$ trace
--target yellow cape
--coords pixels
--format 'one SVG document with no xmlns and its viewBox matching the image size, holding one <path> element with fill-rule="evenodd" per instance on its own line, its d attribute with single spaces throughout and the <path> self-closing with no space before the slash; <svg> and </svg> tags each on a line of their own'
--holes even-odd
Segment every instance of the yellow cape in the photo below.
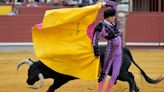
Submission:
<svg viewBox="0 0 164 92">
<path fill-rule="evenodd" d="M 36 25 L 33 27 L 32 34 L 34 46 L 35 53 L 38 58 L 39 59 L 46 65 L 52 69 L 60 73 L 72 76 L 83 79 L 94 80 L 96 80 L 98 76 L 99 58 L 95 58 L 93 51 L 91 39 L 88 37 L 87 32 L 88 26 L 94 22 L 96 18 L 98 11 L 101 7 L 101 4 L 95 4 L 97 5 L 93 5 L 81 8 L 67 8 L 51 10 L 46 11 L 42 22 L 40 25 Z"/>
</svg>

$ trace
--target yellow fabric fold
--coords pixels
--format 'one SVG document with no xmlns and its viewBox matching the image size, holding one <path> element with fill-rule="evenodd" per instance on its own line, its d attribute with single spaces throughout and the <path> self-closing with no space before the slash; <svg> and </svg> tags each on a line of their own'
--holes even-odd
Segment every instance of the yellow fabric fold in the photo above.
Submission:
<svg viewBox="0 0 164 92">
<path fill-rule="evenodd" d="M 55 71 L 64 74 L 76 77 L 82 79 L 92 80 L 96 80 L 98 75 L 99 59 L 100 58 L 95 58 L 93 51 L 91 39 L 88 37 L 87 33 L 87 29 L 90 24 L 94 22 L 97 16 L 98 11 L 101 7 L 101 6 L 100 2 L 99 4 L 89 6 L 81 8 L 67 8 L 51 10 L 46 11 L 42 23 L 41 28 L 38 28 L 37 25 L 34 26 L 32 31 L 32 35 L 34 46 L 35 53 L 38 59 L 39 59 L 46 65 Z"/>
</svg>

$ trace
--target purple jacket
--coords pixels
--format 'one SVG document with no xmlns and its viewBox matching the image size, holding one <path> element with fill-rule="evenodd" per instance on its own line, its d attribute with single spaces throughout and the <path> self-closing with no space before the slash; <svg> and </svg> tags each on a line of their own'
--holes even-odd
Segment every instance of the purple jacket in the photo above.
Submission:
<svg viewBox="0 0 164 92">
<path fill-rule="evenodd" d="M 95 27 L 94 32 L 92 43 L 93 46 L 98 46 L 98 42 L 100 38 L 101 37 L 102 37 L 108 40 L 113 39 L 121 34 L 120 33 L 118 30 L 118 28 L 114 27 L 116 26 L 108 22 L 105 21 L 107 20 L 104 20 L 102 21 Z"/>
</svg>

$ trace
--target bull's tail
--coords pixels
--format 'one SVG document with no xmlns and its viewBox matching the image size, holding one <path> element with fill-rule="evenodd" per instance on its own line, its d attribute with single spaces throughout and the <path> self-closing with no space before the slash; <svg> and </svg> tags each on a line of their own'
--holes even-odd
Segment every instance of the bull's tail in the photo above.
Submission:
<svg viewBox="0 0 164 92">
<path fill-rule="evenodd" d="M 162 77 L 162 76 L 156 79 L 152 79 L 143 71 L 144 70 L 140 68 L 138 64 L 136 64 L 136 63 L 133 59 L 132 55 L 129 49 L 126 48 L 129 56 L 130 56 L 131 59 L 134 65 L 139 69 L 145 80 L 149 83 L 154 84 L 158 83 L 164 79 L 164 77 Z"/>
</svg>

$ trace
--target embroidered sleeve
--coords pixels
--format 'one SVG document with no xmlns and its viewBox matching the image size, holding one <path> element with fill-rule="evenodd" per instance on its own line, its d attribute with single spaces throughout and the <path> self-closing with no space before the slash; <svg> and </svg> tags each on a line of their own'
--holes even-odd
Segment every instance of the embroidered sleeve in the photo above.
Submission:
<svg viewBox="0 0 164 92">
<path fill-rule="evenodd" d="M 100 52 L 99 51 L 98 44 L 100 37 L 100 33 L 102 29 L 102 23 L 100 23 L 95 27 L 92 41 L 92 43 L 94 51 L 94 55 L 97 56 L 99 56 Z"/>
<path fill-rule="evenodd" d="M 98 42 L 100 38 L 100 33 L 102 29 L 102 23 L 100 23 L 95 27 L 92 41 L 92 45 L 94 46 L 98 46 Z"/>
</svg>

